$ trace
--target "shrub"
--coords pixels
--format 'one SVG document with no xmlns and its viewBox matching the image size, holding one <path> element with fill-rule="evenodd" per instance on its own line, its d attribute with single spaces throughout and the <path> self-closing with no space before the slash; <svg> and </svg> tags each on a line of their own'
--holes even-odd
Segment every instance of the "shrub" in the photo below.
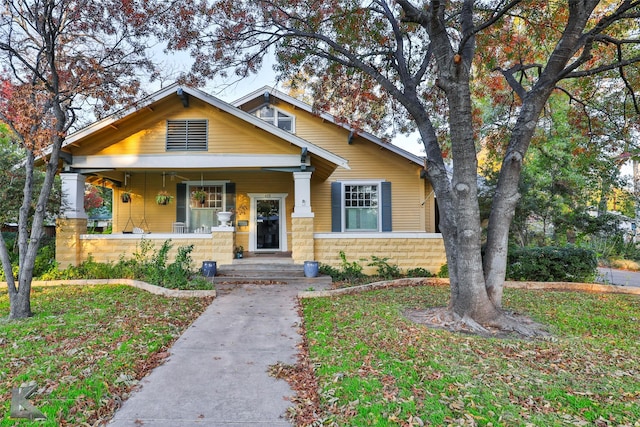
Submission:
<svg viewBox="0 0 640 427">
<path fill-rule="evenodd" d="M 382 278 L 388 280 L 398 278 L 402 276 L 400 268 L 394 264 L 390 264 L 387 262 L 389 258 L 382 258 L 372 255 L 371 257 L 372 261 L 367 264 L 370 266 L 375 266 L 377 269 L 377 274 Z"/>
<path fill-rule="evenodd" d="M 341 268 L 342 280 L 357 280 L 362 278 L 366 275 L 362 272 L 363 266 L 356 261 L 351 262 L 347 261 L 345 252 L 341 250 L 339 254 L 342 261 Z"/>
<path fill-rule="evenodd" d="M 338 268 L 323 264 L 319 264 L 319 273 L 331 276 L 333 281 L 342 282 L 340 281 L 358 282 L 366 277 L 362 271 L 364 267 L 356 261 L 351 262 L 347 261 L 345 252 L 340 250 L 339 255 L 341 259 L 341 266 Z"/>
<path fill-rule="evenodd" d="M 408 269 L 406 273 L 407 278 L 408 277 L 434 277 L 435 275 L 428 270 L 421 267 L 417 267 L 417 268 Z"/>
<path fill-rule="evenodd" d="M 37 277 L 48 273 L 48 272 L 57 270 L 57 264 L 55 260 L 55 238 L 44 237 L 37 253 L 34 265 L 33 277 Z M 16 239 L 18 234 L 14 232 L 2 233 L 9 253 L 9 258 L 13 267 L 12 269 L 14 277 L 17 277 L 18 271 L 19 256 Z M 0 280 L 6 280 L 4 270 L 0 267 Z"/>
<path fill-rule="evenodd" d="M 42 280 L 69 279 L 99 279 L 122 278 L 141 280 L 159 286 L 175 289 L 212 289 L 211 283 L 207 280 L 194 274 L 191 267 L 192 261 L 191 254 L 194 245 L 179 247 L 175 262 L 168 264 L 168 253 L 172 246 L 170 241 L 165 241 L 158 250 L 153 249 L 153 244 L 149 241 L 142 240 L 131 258 L 126 260 L 123 254 L 117 263 L 96 263 L 91 256 L 78 266 L 70 266 L 64 270 L 51 270 L 38 278 Z"/>
<path fill-rule="evenodd" d="M 440 268 L 437 274 L 437 277 L 440 278 L 448 278 L 449 276 L 448 268 L 448 264 L 444 263 Z"/>
<path fill-rule="evenodd" d="M 341 274 L 339 270 L 339 269 L 329 265 L 321 263 L 319 263 L 319 273 L 325 275 L 331 276 L 333 280 L 337 280 L 338 276 Z"/>
<path fill-rule="evenodd" d="M 564 247 L 542 247 L 526 248 L 510 251 L 508 257 L 507 278 L 514 280 L 529 281 L 555 281 L 578 282 L 592 282 L 596 275 L 597 259 L 594 251 L 572 246 Z"/>
</svg>

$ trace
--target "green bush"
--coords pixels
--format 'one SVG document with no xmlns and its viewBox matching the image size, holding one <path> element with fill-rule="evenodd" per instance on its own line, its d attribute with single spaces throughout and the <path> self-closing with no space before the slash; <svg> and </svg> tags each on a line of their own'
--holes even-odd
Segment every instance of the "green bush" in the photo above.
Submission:
<svg viewBox="0 0 640 427">
<path fill-rule="evenodd" d="M 359 282 L 367 276 L 362 271 L 364 267 L 356 261 L 347 261 L 345 252 L 340 250 L 339 255 L 341 259 L 341 266 L 338 268 L 323 264 L 319 264 L 319 273 L 331 276 L 333 281 L 343 282 L 341 281 L 350 282 Z"/>
<path fill-rule="evenodd" d="M 55 238 L 48 237 L 44 237 L 41 244 L 35 259 L 33 274 L 33 277 L 38 277 L 47 273 L 53 270 L 57 270 L 57 264 L 55 260 Z M 9 253 L 9 258 L 13 267 L 13 276 L 17 278 L 18 270 L 19 256 L 16 241 L 17 233 L 13 232 L 7 232 L 2 234 Z M 0 267 L 0 280 L 4 281 L 6 278 L 3 269 Z"/>
<path fill-rule="evenodd" d="M 370 266 L 374 266 L 377 268 L 377 272 L 378 276 L 386 280 L 396 279 L 402 276 L 401 270 L 397 265 L 388 263 L 388 258 L 382 258 L 372 255 L 371 257 L 372 261 L 367 264 Z"/>
<path fill-rule="evenodd" d="M 442 265 L 437 274 L 437 277 L 440 278 L 448 278 L 449 276 L 448 267 L 448 263 L 447 265 L 446 263 Z"/>
<path fill-rule="evenodd" d="M 131 258 L 127 259 L 122 255 L 117 263 L 96 263 L 90 255 L 86 261 L 77 266 L 70 266 L 64 270 L 53 269 L 40 276 L 40 280 L 100 279 L 124 278 L 144 281 L 155 285 L 173 289 L 212 289 L 212 285 L 209 281 L 198 275 L 191 268 L 192 262 L 191 253 L 193 249 L 193 245 L 179 247 L 175 262 L 168 264 L 168 253 L 172 246 L 169 239 L 157 250 L 153 249 L 153 244 L 149 241 L 142 240 Z"/>
<path fill-rule="evenodd" d="M 407 278 L 408 277 L 434 277 L 435 275 L 428 270 L 421 267 L 417 267 L 417 268 L 408 269 L 406 273 Z"/>
<path fill-rule="evenodd" d="M 529 281 L 554 281 L 577 282 L 592 282 L 596 275 L 597 261 L 595 252 L 591 250 L 572 246 L 563 247 L 538 247 L 510 250 L 508 255 L 507 278 L 512 280 Z"/>
</svg>

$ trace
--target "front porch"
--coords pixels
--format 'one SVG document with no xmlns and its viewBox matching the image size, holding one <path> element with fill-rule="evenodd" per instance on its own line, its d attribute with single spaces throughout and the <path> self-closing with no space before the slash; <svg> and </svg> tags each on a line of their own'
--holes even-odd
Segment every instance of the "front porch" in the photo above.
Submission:
<svg viewBox="0 0 640 427">
<path fill-rule="evenodd" d="M 96 176 L 73 173 L 62 173 L 63 195 L 62 214 L 57 223 L 57 260 L 62 268 L 71 265 L 77 265 L 90 257 L 99 262 L 113 262 L 124 256 L 132 256 L 142 238 L 152 243 L 155 248 L 167 240 L 172 240 L 175 252 L 179 246 L 194 245 L 192 257 L 197 266 L 203 261 L 215 260 L 220 264 L 231 263 L 237 251 L 255 254 L 267 253 L 286 254 L 297 263 L 301 264 L 306 260 L 313 260 L 313 246 L 314 214 L 311 210 L 311 171 L 294 170 L 281 171 L 248 170 L 156 172 L 148 171 L 122 172 L 118 171 L 102 172 Z M 113 234 L 88 234 L 86 214 L 83 207 L 85 181 L 111 186 L 113 190 L 112 210 L 113 214 Z M 167 204 L 158 203 L 156 195 L 164 192 L 170 197 Z M 230 218 L 223 220 L 217 215 L 228 211 Z"/>
</svg>

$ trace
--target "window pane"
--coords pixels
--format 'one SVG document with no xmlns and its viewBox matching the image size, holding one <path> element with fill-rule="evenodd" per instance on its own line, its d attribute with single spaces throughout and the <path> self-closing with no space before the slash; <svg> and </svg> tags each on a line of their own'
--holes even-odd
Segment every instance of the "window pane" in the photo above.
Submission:
<svg viewBox="0 0 640 427">
<path fill-rule="evenodd" d="M 293 116 L 284 113 L 277 110 L 272 107 L 265 106 L 253 112 L 254 115 L 260 118 L 264 121 L 272 124 L 286 131 L 291 132 L 293 131 Z"/>
<path fill-rule="evenodd" d="M 278 124 L 277 124 L 279 128 L 290 132 L 292 131 L 292 117 L 288 115 L 281 112 L 278 112 L 277 116 L 278 122 Z"/>
<path fill-rule="evenodd" d="M 354 231 L 355 230 L 367 230 L 378 231 L 378 212 L 374 209 L 367 209 L 351 208 L 346 210 L 345 226 L 346 230 Z"/>
<path fill-rule="evenodd" d="M 259 110 L 258 111 L 258 116 L 263 119 L 273 118 L 275 114 L 274 109 L 269 107 L 264 107 Z"/>
<path fill-rule="evenodd" d="M 216 213 L 223 210 L 223 186 L 219 185 L 204 186 L 190 186 L 189 191 L 190 198 L 189 209 L 189 228 L 190 232 L 209 232 L 212 226 L 219 226 Z"/>
</svg>

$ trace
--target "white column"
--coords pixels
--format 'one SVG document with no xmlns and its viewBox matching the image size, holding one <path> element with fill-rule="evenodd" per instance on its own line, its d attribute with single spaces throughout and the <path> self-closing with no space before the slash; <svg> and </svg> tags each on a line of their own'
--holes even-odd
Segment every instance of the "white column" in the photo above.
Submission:
<svg viewBox="0 0 640 427">
<path fill-rule="evenodd" d="M 61 216 L 68 219 L 75 218 L 82 218 L 86 219 L 87 215 L 84 208 L 85 176 L 77 173 L 61 173 L 61 187 L 62 193 L 61 212 Z"/>
<path fill-rule="evenodd" d="M 294 210 L 292 216 L 295 217 L 314 217 L 314 213 L 312 212 L 310 199 L 311 199 L 310 181 L 312 172 L 293 172 L 294 181 L 295 199 Z"/>
</svg>

